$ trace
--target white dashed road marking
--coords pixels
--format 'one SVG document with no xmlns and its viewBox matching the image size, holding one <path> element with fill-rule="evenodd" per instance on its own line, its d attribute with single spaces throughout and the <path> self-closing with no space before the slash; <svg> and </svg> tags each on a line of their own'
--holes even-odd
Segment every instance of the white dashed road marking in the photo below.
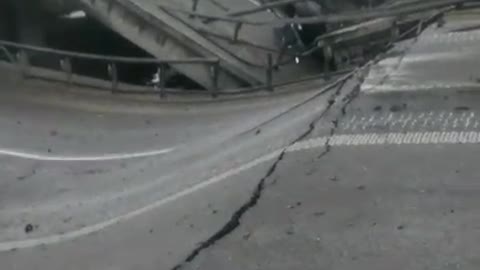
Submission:
<svg viewBox="0 0 480 270">
<path fill-rule="evenodd" d="M 288 151 L 291 152 L 316 148 L 324 146 L 328 139 L 331 146 L 357 146 L 380 145 L 409 145 L 432 144 L 476 144 L 480 143 L 480 132 L 461 132 L 454 131 L 450 132 L 418 132 L 396 133 L 375 133 L 347 135 L 336 135 L 330 138 L 326 137 L 322 137 L 300 142 L 288 148 Z"/>
<path fill-rule="evenodd" d="M 476 88 L 474 89 L 480 88 L 480 83 L 458 82 L 460 83 L 436 83 L 426 84 L 404 85 L 397 85 L 381 84 L 377 85 L 373 84 L 364 84 L 361 88 L 364 93 L 368 94 L 390 92 L 415 91 L 423 90 L 444 89 L 453 89 L 472 88 Z"/>
<path fill-rule="evenodd" d="M 377 133 L 380 129 L 384 132 L 411 132 L 419 130 L 425 131 L 460 131 L 465 130 L 476 131 L 473 127 L 479 120 L 475 112 L 459 112 L 431 111 L 422 113 L 414 112 L 380 113 L 376 112 L 367 120 L 356 115 L 352 116 L 348 116 L 340 123 L 338 131 L 343 134 L 373 133 Z M 355 117 L 355 125 L 351 122 Z"/>
</svg>

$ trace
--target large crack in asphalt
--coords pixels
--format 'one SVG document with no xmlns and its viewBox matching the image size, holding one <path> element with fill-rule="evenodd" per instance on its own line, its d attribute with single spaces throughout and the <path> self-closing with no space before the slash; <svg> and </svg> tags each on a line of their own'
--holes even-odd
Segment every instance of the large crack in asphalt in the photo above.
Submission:
<svg viewBox="0 0 480 270">
<path fill-rule="evenodd" d="M 277 169 L 279 164 L 284 158 L 288 148 L 300 141 L 304 140 L 308 136 L 315 130 L 317 123 L 327 115 L 337 102 L 346 83 L 353 78 L 357 80 L 351 91 L 341 99 L 342 104 L 339 108 L 340 112 L 332 122 L 333 126 L 330 130 L 328 136 L 324 145 L 324 149 L 317 159 L 322 159 L 330 153 L 332 149 L 331 140 L 336 133 L 339 126 L 340 121 L 346 116 L 348 108 L 360 94 L 362 84 L 366 78 L 366 73 L 356 77 L 356 75 L 367 70 L 370 65 L 377 63 L 385 56 L 388 49 L 388 45 L 384 52 L 378 55 L 376 60 L 370 62 L 358 68 L 329 87 L 325 90 L 321 92 L 319 96 L 335 88 L 335 90 L 328 99 L 328 104 L 324 110 L 310 123 L 307 130 L 285 147 L 277 157 L 275 161 L 268 170 L 264 177 L 260 179 L 256 187 L 248 200 L 232 214 L 231 218 L 215 233 L 205 241 L 200 243 L 194 250 L 190 252 L 186 259 L 172 268 L 172 270 L 181 270 L 186 265 L 194 261 L 201 252 L 213 246 L 219 241 L 236 230 L 241 224 L 241 220 L 246 213 L 257 205 L 263 194 L 266 186 L 266 182 L 274 173 Z M 398 66 L 401 64 L 406 54 L 418 40 L 418 32 L 416 37 L 410 45 L 402 52 Z M 386 77 L 390 76 L 392 74 L 387 74 Z"/>
<path fill-rule="evenodd" d="M 241 220 L 246 213 L 257 205 L 263 194 L 266 186 L 266 182 L 274 173 L 285 156 L 289 147 L 303 140 L 315 130 L 316 125 L 332 108 L 336 103 L 347 81 L 348 81 L 359 71 L 357 70 L 330 86 L 330 90 L 335 89 L 328 99 L 328 104 L 322 112 L 308 125 L 308 129 L 285 147 L 277 157 L 274 162 L 269 168 L 264 176 L 259 181 L 248 200 L 235 211 L 227 222 L 216 232 L 206 240 L 202 242 L 192 251 L 188 255 L 184 260 L 172 268 L 172 270 L 181 270 L 188 264 L 194 261 L 201 252 L 213 246 L 219 241 L 236 230 L 241 224 Z M 358 94 L 361 85 L 358 85 L 348 94 L 341 101 L 345 103 L 341 108 L 342 112 L 346 111 L 346 106 L 348 106 Z M 334 131 L 330 132 L 333 136 Z"/>
<path fill-rule="evenodd" d="M 351 92 L 346 95 L 342 100 L 343 104 L 340 108 L 340 112 L 336 118 L 332 122 L 333 125 L 329 132 L 324 145 L 324 149 L 319 155 L 316 159 L 322 159 L 331 152 L 332 148 L 331 141 L 336 133 L 340 123 L 347 113 L 347 109 L 352 102 L 360 95 L 361 85 L 366 77 L 362 76 L 360 80 L 356 84 Z"/>
<path fill-rule="evenodd" d="M 342 101 L 344 102 L 340 109 L 340 113 L 333 121 L 332 119 L 333 126 L 330 130 L 328 136 L 324 145 L 324 149 L 317 158 L 321 159 L 330 153 L 332 148 L 331 141 L 336 133 L 338 128 L 341 121 L 347 114 L 347 109 L 352 102 L 359 96 L 361 90 L 361 86 L 365 80 L 368 74 L 363 74 L 357 77 L 358 81 L 354 87 L 352 91 L 345 96 Z M 420 32 L 417 31 L 417 35 L 412 39 L 411 43 L 402 50 L 399 54 L 399 59 L 395 67 L 382 78 L 378 86 L 382 85 L 398 70 L 409 51 L 410 52 L 413 47 L 418 41 Z M 388 45 L 383 53 L 379 54 L 376 58 L 371 64 L 378 64 L 382 60 L 388 57 Z M 367 63 L 363 68 L 359 68 L 357 72 L 360 72 L 370 65 Z"/>
<path fill-rule="evenodd" d="M 240 208 L 235 211 L 225 225 L 224 225 L 214 234 L 210 238 L 203 242 L 188 255 L 184 261 L 172 268 L 174 270 L 179 270 L 184 268 L 185 264 L 190 263 L 204 250 L 216 244 L 220 240 L 231 233 L 240 226 L 241 218 L 251 209 L 256 206 L 262 195 L 265 188 L 265 183 L 268 178 L 276 171 L 278 165 L 283 159 L 287 150 L 283 150 L 269 169 L 266 174 L 259 182 L 247 202 L 243 204 Z"/>
</svg>

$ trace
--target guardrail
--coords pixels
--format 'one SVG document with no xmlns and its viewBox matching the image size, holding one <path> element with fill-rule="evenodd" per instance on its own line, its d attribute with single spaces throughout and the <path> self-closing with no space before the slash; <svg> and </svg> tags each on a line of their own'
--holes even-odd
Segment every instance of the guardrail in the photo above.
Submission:
<svg viewBox="0 0 480 270">
<path fill-rule="evenodd" d="M 18 66 L 20 71 L 24 77 L 33 76 L 29 72 L 32 65 L 30 58 L 33 55 L 46 55 L 51 58 L 59 60 L 60 71 L 65 74 L 65 80 L 70 84 L 74 83 L 74 67 L 72 63 L 72 59 L 77 59 L 97 61 L 103 62 L 106 66 L 111 83 L 110 90 L 114 93 L 120 90 L 120 80 L 118 74 L 118 70 L 117 66 L 120 64 L 146 64 L 158 66 L 159 82 L 152 88 L 157 90 L 158 94 L 163 97 L 167 92 L 166 83 L 166 70 L 168 65 L 208 65 L 211 69 L 211 73 L 212 87 L 211 91 L 213 96 L 218 90 L 218 76 L 220 68 L 219 59 L 209 58 L 169 59 L 162 59 L 130 57 L 109 56 L 85 53 L 74 52 L 34 46 L 15 43 L 7 41 L 0 41 L 0 51 L 3 51 L 8 61 Z M 53 79 L 49 75 L 47 79 Z"/>
<path fill-rule="evenodd" d="M 200 94 L 215 97 L 222 95 L 231 95 L 261 92 L 273 92 L 275 88 L 301 82 L 325 78 L 345 73 L 346 71 L 331 72 L 297 79 L 288 82 L 274 83 L 274 72 L 276 68 L 272 55 L 268 54 L 264 84 L 236 89 L 218 89 L 218 83 L 221 66 L 219 59 L 213 58 L 164 59 L 144 58 L 109 56 L 60 50 L 21 44 L 7 41 L 0 41 L 0 61 L 3 53 L 5 61 L 16 67 L 23 78 L 31 77 L 68 83 L 66 85 L 79 85 L 98 89 L 109 90 L 113 93 L 150 94 L 158 95 L 162 98 L 172 95 Z M 212 89 L 206 90 L 201 89 L 191 90 L 166 88 L 166 71 L 168 65 L 208 65 L 211 71 Z M 117 66 L 120 64 L 145 64 L 158 66 L 159 83 L 151 86 L 126 84 L 119 79 Z M 105 66 L 110 80 L 90 80 L 80 79 L 81 75 L 75 72 L 74 59 L 101 61 Z M 30 61 L 32 57 L 37 57 L 43 55 L 59 62 L 58 69 L 46 68 L 36 65 Z M 43 72 L 38 71 L 39 67 Z"/>
</svg>

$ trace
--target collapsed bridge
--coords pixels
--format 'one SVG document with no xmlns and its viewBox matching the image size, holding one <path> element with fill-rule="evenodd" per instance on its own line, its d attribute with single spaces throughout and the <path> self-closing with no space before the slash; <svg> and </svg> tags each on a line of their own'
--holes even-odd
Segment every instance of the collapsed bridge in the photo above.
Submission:
<svg viewBox="0 0 480 270">
<path fill-rule="evenodd" d="M 271 79 L 271 83 L 282 83 L 359 63 L 365 60 L 366 53 L 377 45 L 383 45 L 402 35 L 414 25 L 421 23 L 420 29 L 443 8 L 461 4 L 468 1 L 455 0 L 429 1 L 394 1 L 368 0 L 360 1 L 344 0 L 340 1 L 288 0 L 266 1 L 244 0 L 67 0 L 60 1 L 43 0 L 43 5 L 50 13 L 64 13 L 78 9 L 82 10 L 156 58 L 165 61 L 164 65 L 184 75 L 206 89 L 232 89 L 262 85 Z M 184 63 L 177 60 L 193 58 L 217 59 L 214 61 L 200 61 Z M 18 40 L 22 43 L 36 43 L 28 38 Z M 25 6 L 25 0 L 16 1 L 16 5 Z M 25 36 L 33 31 L 26 31 Z"/>
</svg>

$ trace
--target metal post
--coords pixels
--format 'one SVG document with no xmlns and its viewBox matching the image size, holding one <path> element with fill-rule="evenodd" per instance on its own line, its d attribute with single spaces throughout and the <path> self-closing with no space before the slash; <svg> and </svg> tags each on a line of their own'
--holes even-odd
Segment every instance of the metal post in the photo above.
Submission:
<svg viewBox="0 0 480 270">
<path fill-rule="evenodd" d="M 393 43 L 397 41 L 400 35 L 400 31 L 397 23 L 396 20 L 393 24 L 391 31 L 391 43 Z"/>
<path fill-rule="evenodd" d="M 192 8 L 191 9 L 193 13 L 197 11 L 198 5 L 199 0 L 193 0 L 192 4 Z M 193 19 L 196 17 L 194 14 L 190 14 L 189 17 Z"/>
<path fill-rule="evenodd" d="M 11 54 L 6 47 L 0 45 L 0 49 L 3 51 L 5 55 L 8 59 L 9 62 L 13 64 L 15 61 L 14 57 Z"/>
<path fill-rule="evenodd" d="M 333 50 L 331 46 L 327 43 L 324 46 L 323 50 L 324 58 L 324 70 L 325 72 L 329 72 L 330 70 L 330 65 L 333 58 Z"/>
<path fill-rule="evenodd" d="M 108 1 L 107 6 L 107 14 L 108 14 L 110 15 L 113 9 L 113 1 Z"/>
<path fill-rule="evenodd" d="M 145 29 L 146 26 L 144 22 L 139 22 L 138 27 L 138 33 L 141 34 L 142 34 Z"/>
<path fill-rule="evenodd" d="M 63 72 L 64 70 L 66 77 L 67 82 L 70 86 L 72 83 L 72 78 L 73 76 L 72 71 L 72 67 L 71 60 L 68 56 L 60 61 L 60 65 Z"/>
<path fill-rule="evenodd" d="M 28 54 L 25 50 L 21 49 L 20 50 L 17 55 L 17 59 L 19 67 L 20 72 L 23 78 L 24 76 L 24 78 L 28 77 L 28 70 L 30 66 L 30 63 Z"/>
<path fill-rule="evenodd" d="M 277 59 L 275 65 L 278 70 L 280 66 L 281 64 L 281 60 L 282 62 L 283 57 L 287 51 L 288 50 L 288 46 L 285 42 L 285 44 L 283 44 L 278 54 Z"/>
<path fill-rule="evenodd" d="M 118 90 L 118 72 L 117 67 L 115 63 L 112 63 L 108 65 L 108 69 L 109 75 L 111 79 L 111 92 L 114 93 Z"/>
<path fill-rule="evenodd" d="M 273 58 L 272 54 L 268 54 L 267 57 L 267 61 L 266 80 L 266 89 L 269 91 L 273 91 Z"/>
<path fill-rule="evenodd" d="M 241 22 L 239 24 L 238 22 L 235 26 L 233 40 L 231 41 L 235 42 L 239 40 L 238 39 L 239 33 L 243 25 Z"/>
<path fill-rule="evenodd" d="M 216 98 L 218 95 L 219 88 L 218 85 L 220 69 L 220 64 L 218 59 L 214 64 L 211 65 L 211 69 L 212 85 L 212 97 Z"/>
<path fill-rule="evenodd" d="M 416 34 L 417 38 L 421 33 L 423 29 L 424 20 L 422 20 L 424 19 L 420 20 L 417 26 Z"/>
<path fill-rule="evenodd" d="M 445 18 L 445 13 L 442 13 L 439 18 L 437 22 L 437 26 L 438 28 L 442 28 L 445 24 L 446 23 Z"/>
<path fill-rule="evenodd" d="M 166 96 L 166 71 L 167 73 L 166 67 L 167 69 L 166 64 L 162 63 L 159 66 L 158 70 L 159 82 L 159 86 L 160 98 L 165 98 Z"/>
<path fill-rule="evenodd" d="M 192 12 L 193 12 L 197 11 L 198 5 L 199 0 L 193 0 L 192 7 Z M 194 17 L 193 14 L 192 17 Z"/>
</svg>

